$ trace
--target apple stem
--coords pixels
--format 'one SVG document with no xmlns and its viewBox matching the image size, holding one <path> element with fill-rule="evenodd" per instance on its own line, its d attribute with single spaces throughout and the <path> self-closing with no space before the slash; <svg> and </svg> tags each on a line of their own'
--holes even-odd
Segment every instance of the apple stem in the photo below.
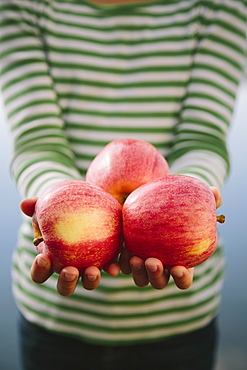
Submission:
<svg viewBox="0 0 247 370">
<path fill-rule="evenodd" d="M 38 237 L 34 239 L 33 242 L 34 246 L 38 246 L 39 243 L 43 241 L 43 238 L 42 237 Z"/>
<path fill-rule="evenodd" d="M 123 204 L 129 195 L 129 193 L 126 193 L 122 195 L 122 202 Z"/>
<path fill-rule="evenodd" d="M 220 215 L 216 217 L 217 222 L 222 223 L 226 222 L 225 221 L 225 216 L 224 215 Z"/>
</svg>

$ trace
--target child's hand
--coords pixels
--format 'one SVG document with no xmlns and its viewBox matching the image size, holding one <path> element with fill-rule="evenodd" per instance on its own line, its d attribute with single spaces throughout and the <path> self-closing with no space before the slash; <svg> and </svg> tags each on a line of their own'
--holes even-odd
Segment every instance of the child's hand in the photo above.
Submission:
<svg viewBox="0 0 247 370">
<path fill-rule="evenodd" d="M 120 259 L 120 266 L 123 273 L 128 274 L 132 273 L 135 284 L 139 287 L 144 287 L 150 283 L 154 289 L 162 289 L 166 287 L 169 281 L 170 275 L 173 277 L 174 281 L 178 288 L 183 289 L 188 289 L 192 285 L 194 268 L 187 269 L 182 266 L 175 266 L 170 269 L 165 269 L 161 261 L 156 258 L 149 258 L 145 261 L 138 257 L 132 255 L 126 250 L 128 249 L 123 249 Z"/>
<path fill-rule="evenodd" d="M 57 283 L 57 290 L 60 294 L 64 296 L 68 296 L 74 293 L 77 283 L 79 279 L 79 273 L 78 269 L 72 266 L 68 266 L 63 268 L 59 275 Z M 46 254 L 38 254 L 35 259 L 31 268 L 30 273 L 31 277 L 33 281 L 40 284 L 46 281 L 53 273 L 51 262 L 49 258 Z M 90 290 L 96 289 L 100 282 L 100 272 L 98 268 L 94 266 L 91 266 L 86 269 L 83 275 L 82 280 L 82 284 L 85 289 Z"/>
<path fill-rule="evenodd" d="M 173 266 L 170 270 L 166 269 L 158 259 L 154 258 L 150 258 L 145 261 L 135 256 L 133 256 L 124 248 L 120 257 L 120 265 L 115 260 L 104 269 L 109 275 L 116 276 L 120 273 L 120 267 L 123 273 L 128 274 L 132 273 L 135 284 L 140 287 L 146 286 L 150 283 L 155 289 L 164 289 L 168 283 L 171 274 L 176 285 L 181 289 L 187 289 L 192 285 L 194 268 L 188 269 L 182 266 Z M 66 267 L 60 272 L 57 285 L 57 289 L 60 294 L 66 296 L 73 294 L 79 278 L 79 271 L 73 266 Z M 47 255 L 43 254 L 37 255 L 31 268 L 31 277 L 34 282 L 39 283 L 45 282 L 53 273 L 50 260 Z M 82 279 L 82 284 L 85 289 L 91 290 L 95 289 L 99 285 L 101 276 L 100 270 L 96 266 L 92 266 L 85 269 Z M 23 213 L 30 217 L 32 217 L 37 198 L 30 198 L 22 201 L 20 206 Z M 215 197 L 216 203 L 216 208 L 220 207 L 222 203 L 222 198 L 218 189 L 214 187 L 211 187 Z"/>
<path fill-rule="evenodd" d="M 166 287 L 168 283 L 170 276 L 172 276 L 176 285 L 180 289 L 188 289 L 192 285 L 194 272 L 194 268 L 190 268 L 188 269 L 182 266 L 175 266 L 169 269 L 165 269 L 161 261 L 156 258 L 149 258 L 145 261 L 138 257 L 131 255 L 125 247 L 122 251 L 120 258 L 120 265 L 121 269 L 124 274 L 130 274 L 132 273 L 135 284 L 139 287 L 144 287 L 150 283 L 155 289 L 162 289 Z M 220 193 L 218 189 L 214 187 L 210 187 L 215 197 L 216 205 L 216 209 L 222 205 L 222 198 Z"/>
<path fill-rule="evenodd" d="M 76 288 L 79 277 L 79 273 L 78 269 L 72 266 L 68 266 L 63 268 L 59 275 L 57 285 L 57 289 L 60 294 L 64 296 L 68 296 L 72 294 Z M 38 254 L 35 259 L 31 268 L 30 274 L 33 281 L 40 284 L 46 281 L 53 273 L 51 262 L 49 258 L 46 254 Z M 85 289 L 90 290 L 96 289 L 100 282 L 101 274 L 99 268 L 92 266 L 85 269 L 82 278 L 82 284 Z M 30 217 L 32 217 L 37 199 L 38 198 L 30 198 L 22 201 L 20 207 L 23 213 Z M 120 272 L 120 268 L 117 262 L 114 261 L 105 268 L 105 270 L 109 275 L 116 276 Z"/>
<path fill-rule="evenodd" d="M 212 186 L 210 187 L 214 195 L 216 203 L 216 208 L 219 208 L 222 204 L 223 202 L 221 194 L 219 190 L 215 187 Z"/>
</svg>

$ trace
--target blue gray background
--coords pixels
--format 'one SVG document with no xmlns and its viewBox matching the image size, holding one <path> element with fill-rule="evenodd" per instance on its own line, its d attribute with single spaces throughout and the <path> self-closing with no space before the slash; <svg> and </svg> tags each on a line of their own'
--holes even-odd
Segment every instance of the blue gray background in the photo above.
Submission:
<svg viewBox="0 0 247 370">
<path fill-rule="evenodd" d="M 239 89 L 232 125 L 229 137 L 229 144 L 232 163 L 232 168 L 230 176 L 224 188 L 223 193 L 224 203 L 220 212 L 226 214 L 227 222 L 221 226 L 222 234 L 225 240 L 225 246 L 227 261 L 227 267 L 221 312 L 219 318 L 221 334 L 217 365 L 217 370 L 247 370 L 247 292 L 246 285 L 247 243 L 246 239 L 247 221 L 247 183 L 247 81 L 244 79 Z M 0 263 L 0 364 L 0 370 L 19 370 L 18 357 L 17 334 L 16 329 L 17 311 L 12 297 L 10 269 L 12 252 L 15 246 L 18 227 L 21 219 L 19 209 L 20 198 L 11 179 L 9 172 L 9 166 L 11 155 L 11 146 L 5 122 L 4 116 L 0 105 L 0 205 L 1 209 L 0 236 L 0 250 L 1 254 Z"/>
</svg>

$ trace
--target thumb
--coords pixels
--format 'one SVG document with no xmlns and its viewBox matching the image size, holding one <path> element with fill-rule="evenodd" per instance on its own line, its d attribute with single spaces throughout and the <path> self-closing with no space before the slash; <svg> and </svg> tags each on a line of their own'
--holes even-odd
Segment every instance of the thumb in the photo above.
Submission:
<svg viewBox="0 0 247 370">
<path fill-rule="evenodd" d="M 215 187 L 211 186 L 211 189 L 214 195 L 216 203 L 216 208 L 219 208 L 222 204 L 223 202 L 221 194 L 219 190 Z"/>
<path fill-rule="evenodd" d="M 28 198 L 21 201 L 20 206 L 21 211 L 26 215 L 30 217 L 32 217 L 34 212 L 35 205 L 36 203 L 38 198 L 36 197 L 32 197 L 34 198 Z"/>
</svg>

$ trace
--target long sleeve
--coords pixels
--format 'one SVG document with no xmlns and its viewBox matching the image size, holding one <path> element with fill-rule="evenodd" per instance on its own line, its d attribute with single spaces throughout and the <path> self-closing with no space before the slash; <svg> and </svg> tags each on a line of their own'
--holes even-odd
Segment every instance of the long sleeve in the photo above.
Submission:
<svg viewBox="0 0 247 370">
<path fill-rule="evenodd" d="M 211 1 L 202 11 L 203 16 L 199 27 L 199 42 L 194 54 L 191 76 L 180 117 L 180 121 L 176 129 L 176 133 L 169 158 L 172 174 L 186 174 L 196 177 L 210 185 L 221 188 L 229 172 L 230 161 L 227 146 L 227 136 L 232 115 L 238 84 L 241 77 L 244 62 L 246 42 L 246 8 L 242 1 Z"/>
<path fill-rule="evenodd" d="M 1 86 L 10 130 L 13 140 L 13 156 L 11 170 L 21 195 L 27 197 L 39 194 L 52 184 L 64 180 L 82 178 L 75 166 L 74 155 L 70 148 L 64 129 L 64 123 L 53 86 L 49 71 L 49 66 L 46 60 L 45 49 L 37 26 L 38 18 L 38 2 L 31 1 L 27 2 L 21 1 L 1 0 L 1 40 L 0 44 L 1 76 Z"/>
</svg>

